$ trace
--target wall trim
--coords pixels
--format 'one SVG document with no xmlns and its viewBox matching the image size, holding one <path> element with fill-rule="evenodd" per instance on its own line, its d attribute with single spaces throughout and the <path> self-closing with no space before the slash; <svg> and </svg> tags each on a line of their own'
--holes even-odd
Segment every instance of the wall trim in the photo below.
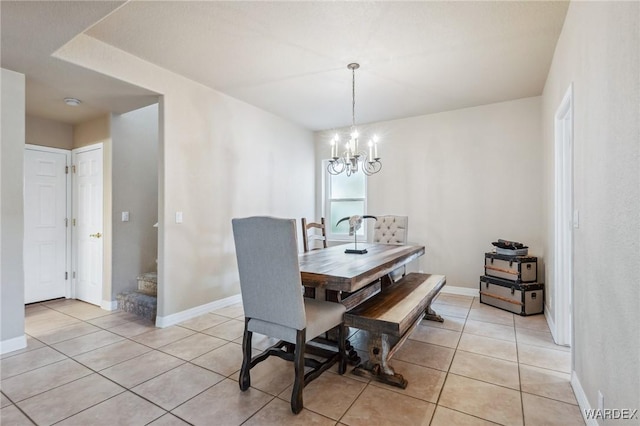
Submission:
<svg viewBox="0 0 640 426">
<path fill-rule="evenodd" d="M 598 426 L 598 421 L 592 418 L 588 419 L 586 417 L 586 412 L 592 409 L 587 398 L 586 394 L 583 389 L 575 371 L 572 371 L 571 376 L 571 384 L 583 418 L 587 426 Z"/>
<path fill-rule="evenodd" d="M 573 262 L 574 247 L 573 243 L 574 227 L 578 226 L 573 203 L 574 194 L 573 181 L 574 160 L 573 137 L 573 83 L 570 83 L 554 115 L 554 235 L 553 240 L 554 250 L 553 257 L 554 265 L 552 272 L 554 283 L 554 314 L 555 330 L 554 339 L 558 344 L 567 345 L 571 343 L 572 335 L 571 313 L 568 308 L 572 303 L 572 289 L 574 277 Z"/>
<path fill-rule="evenodd" d="M 116 310 L 118 309 L 117 300 L 113 301 L 109 301 L 103 300 L 101 303 L 101 307 L 103 310 L 112 311 Z"/>
<path fill-rule="evenodd" d="M 549 313 L 549 307 L 545 302 L 544 307 L 544 315 L 550 330 L 553 339 L 555 344 L 557 344 L 558 340 L 556 334 L 557 332 L 554 319 L 553 319 Z"/>
<path fill-rule="evenodd" d="M 441 293 L 445 293 L 473 297 L 479 297 L 479 290 L 476 288 L 461 287 L 445 285 L 441 290 Z"/>
<path fill-rule="evenodd" d="M 237 294 L 232 296 L 192 308 L 179 312 L 165 316 L 156 316 L 156 327 L 165 328 L 196 317 L 214 310 L 220 309 L 229 306 L 233 304 L 242 302 L 241 294 Z"/>
<path fill-rule="evenodd" d="M 13 338 L 0 341 L 0 354 L 3 354 L 7 353 L 26 348 L 27 346 L 26 339 L 26 335 L 23 335 Z"/>
</svg>

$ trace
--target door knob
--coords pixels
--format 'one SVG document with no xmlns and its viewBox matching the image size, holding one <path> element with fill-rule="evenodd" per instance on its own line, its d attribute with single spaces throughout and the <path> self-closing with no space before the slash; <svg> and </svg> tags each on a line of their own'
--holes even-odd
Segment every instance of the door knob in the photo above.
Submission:
<svg viewBox="0 0 640 426">
<path fill-rule="evenodd" d="M 92 237 L 99 238 L 103 235 L 99 232 L 95 234 L 91 234 L 88 236 Z"/>
</svg>

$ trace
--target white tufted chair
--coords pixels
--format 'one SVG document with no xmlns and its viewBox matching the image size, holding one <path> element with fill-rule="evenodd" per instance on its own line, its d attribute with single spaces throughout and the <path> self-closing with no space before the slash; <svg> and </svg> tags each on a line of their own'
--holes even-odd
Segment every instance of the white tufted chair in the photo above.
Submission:
<svg viewBox="0 0 640 426">
<path fill-rule="evenodd" d="M 408 216 L 399 216 L 387 215 L 385 216 L 378 216 L 374 226 L 374 231 L 373 242 L 391 244 L 407 244 L 407 232 Z"/>
<path fill-rule="evenodd" d="M 407 233 L 408 217 L 406 216 L 384 215 L 386 216 L 378 216 L 374 226 L 373 243 L 397 244 L 401 245 L 407 243 Z M 393 271 L 391 275 L 394 280 L 396 280 L 405 275 L 406 271 L 405 265 L 397 270 Z"/>
</svg>

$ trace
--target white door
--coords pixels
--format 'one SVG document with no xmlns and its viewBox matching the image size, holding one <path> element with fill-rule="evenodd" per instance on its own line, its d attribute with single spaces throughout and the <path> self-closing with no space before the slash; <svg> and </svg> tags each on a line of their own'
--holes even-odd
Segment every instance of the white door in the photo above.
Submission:
<svg viewBox="0 0 640 426">
<path fill-rule="evenodd" d="M 70 160 L 70 152 L 67 151 L 30 146 L 25 149 L 24 164 L 24 255 L 25 303 L 30 303 L 67 296 L 69 295 L 68 280 L 68 205 L 68 182 L 67 167 Z"/>
<path fill-rule="evenodd" d="M 74 261 L 73 265 L 75 281 L 75 298 L 101 306 L 102 294 L 103 260 L 103 156 L 102 144 L 86 147 L 77 149 L 72 151 L 73 173 L 73 255 Z"/>
</svg>

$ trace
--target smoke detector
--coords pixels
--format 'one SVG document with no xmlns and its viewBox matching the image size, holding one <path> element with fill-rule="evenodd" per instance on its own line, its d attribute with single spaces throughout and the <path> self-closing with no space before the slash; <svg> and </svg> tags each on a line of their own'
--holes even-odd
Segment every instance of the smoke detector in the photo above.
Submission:
<svg viewBox="0 0 640 426">
<path fill-rule="evenodd" d="M 81 101 L 78 99 L 69 97 L 64 99 L 65 104 L 69 106 L 77 106 L 81 104 Z"/>
</svg>

